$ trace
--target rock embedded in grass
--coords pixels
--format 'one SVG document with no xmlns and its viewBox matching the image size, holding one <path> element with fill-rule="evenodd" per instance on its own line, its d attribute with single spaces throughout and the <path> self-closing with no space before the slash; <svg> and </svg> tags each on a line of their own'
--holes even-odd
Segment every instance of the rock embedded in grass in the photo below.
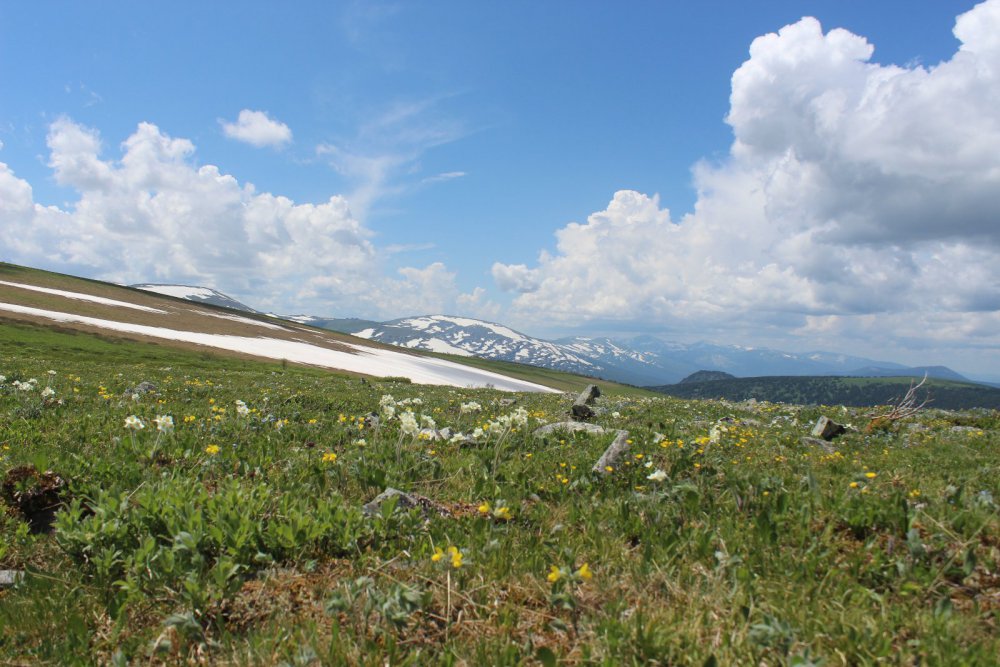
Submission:
<svg viewBox="0 0 1000 667">
<path fill-rule="evenodd" d="M 537 429 L 533 433 L 535 437 L 540 437 L 558 431 L 572 432 L 583 431 L 595 434 L 604 434 L 607 430 L 600 425 L 581 422 L 568 421 L 566 422 L 559 422 L 545 425 Z"/>
<path fill-rule="evenodd" d="M 828 454 L 833 454 L 836 450 L 829 442 L 820 438 L 806 436 L 801 438 L 801 442 L 806 445 L 818 447 Z"/>
<path fill-rule="evenodd" d="M 630 450 L 631 443 L 628 439 L 629 432 L 625 430 L 618 430 L 615 438 L 595 464 L 592 469 L 593 472 L 604 475 L 613 472 L 621 458 Z"/>
<path fill-rule="evenodd" d="M 15 570 L 0 570 L 0 589 L 12 587 L 24 580 L 25 574 L 23 571 Z"/>
<path fill-rule="evenodd" d="M 600 390 L 596 385 L 590 384 L 580 394 L 575 401 L 571 409 L 571 415 L 574 420 L 585 420 L 593 418 L 595 414 L 594 410 L 590 407 L 601 394 Z"/>
<path fill-rule="evenodd" d="M 420 495 L 409 493 L 390 487 L 362 507 L 363 514 L 370 517 L 375 516 L 381 513 L 383 504 L 393 498 L 397 499 L 396 509 L 407 510 L 418 507 L 425 516 L 436 513 L 442 516 L 450 516 L 450 510 L 430 499 Z"/>
<path fill-rule="evenodd" d="M 820 438 L 826 441 L 830 441 L 840 435 L 844 434 L 847 430 L 845 426 L 837 423 L 825 416 L 821 416 L 818 420 L 811 433 L 812 437 L 816 438 Z"/>
</svg>

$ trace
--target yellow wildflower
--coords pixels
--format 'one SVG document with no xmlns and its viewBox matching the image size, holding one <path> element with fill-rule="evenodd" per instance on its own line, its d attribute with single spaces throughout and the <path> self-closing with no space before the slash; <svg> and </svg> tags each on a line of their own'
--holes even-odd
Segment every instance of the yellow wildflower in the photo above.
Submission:
<svg viewBox="0 0 1000 667">
<path fill-rule="evenodd" d="M 431 557 L 432 562 L 439 562 L 443 557 L 443 550 L 439 547 L 435 547 L 434 553 Z"/>
<path fill-rule="evenodd" d="M 484 514 L 488 514 L 491 510 L 490 505 L 484 502 L 478 506 L 479 513 Z"/>
<path fill-rule="evenodd" d="M 337 460 L 337 454 L 332 452 L 327 452 L 323 454 L 322 459 L 323 462 L 332 463 Z"/>
<path fill-rule="evenodd" d="M 550 571 L 546 577 L 549 582 L 554 583 L 558 581 L 562 576 L 562 572 L 558 566 L 552 565 L 550 567 Z"/>
<path fill-rule="evenodd" d="M 214 444 L 210 444 L 205 448 L 205 452 L 210 455 L 216 455 L 220 450 L 219 446 Z"/>
<path fill-rule="evenodd" d="M 592 580 L 593 574 L 588 564 L 584 563 L 579 568 L 576 573 L 581 579 L 587 581 Z"/>
</svg>

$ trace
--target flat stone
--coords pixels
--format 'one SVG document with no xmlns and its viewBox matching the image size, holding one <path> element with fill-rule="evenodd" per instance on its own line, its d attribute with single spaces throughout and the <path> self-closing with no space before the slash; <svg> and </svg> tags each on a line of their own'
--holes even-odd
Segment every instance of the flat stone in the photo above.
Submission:
<svg viewBox="0 0 1000 667">
<path fill-rule="evenodd" d="M 15 570 L 0 570 L 0 588 L 8 588 L 13 586 L 24 580 L 25 574 L 23 571 Z"/>
<path fill-rule="evenodd" d="M 534 437 L 540 437 L 554 432 L 561 431 L 570 432 L 583 431 L 596 434 L 604 434 L 607 430 L 599 425 L 580 422 L 569 421 L 565 422 L 559 422 L 545 425 L 539 428 L 534 431 Z"/>
<path fill-rule="evenodd" d="M 835 453 L 835 449 L 828 441 L 818 438 L 810 437 L 806 436 L 801 438 L 802 443 L 809 446 L 819 447 L 825 452 L 829 454 Z"/>
<path fill-rule="evenodd" d="M 446 516 L 450 515 L 449 511 L 439 504 L 421 495 L 409 493 L 390 487 L 362 507 L 363 514 L 370 517 L 380 514 L 382 505 L 391 498 L 397 498 L 396 509 L 407 510 L 418 507 L 425 516 L 434 513 Z"/>
</svg>

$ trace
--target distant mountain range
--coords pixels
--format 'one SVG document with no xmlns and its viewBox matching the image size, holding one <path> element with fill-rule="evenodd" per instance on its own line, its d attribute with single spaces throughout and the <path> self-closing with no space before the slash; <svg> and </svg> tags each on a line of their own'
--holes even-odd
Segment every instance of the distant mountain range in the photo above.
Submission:
<svg viewBox="0 0 1000 667">
<path fill-rule="evenodd" d="M 698 371 L 717 371 L 740 377 L 773 376 L 862 376 L 866 377 L 923 376 L 959 381 L 969 381 L 951 369 L 941 366 L 909 367 L 896 363 L 821 351 L 799 354 L 764 348 L 704 343 L 685 344 L 665 341 L 649 335 L 622 339 L 599 337 L 572 337 L 549 341 L 532 337 L 499 324 L 476 319 L 443 315 L 431 315 L 404 318 L 383 322 L 351 318 L 325 318 L 308 315 L 280 316 L 286 320 L 355 335 L 362 338 L 411 349 L 515 362 L 575 373 L 640 386 L 674 384 Z M 215 290 L 205 288 L 164 285 L 134 285 L 139 288 L 188 299 L 256 312 L 251 308 Z"/>
</svg>

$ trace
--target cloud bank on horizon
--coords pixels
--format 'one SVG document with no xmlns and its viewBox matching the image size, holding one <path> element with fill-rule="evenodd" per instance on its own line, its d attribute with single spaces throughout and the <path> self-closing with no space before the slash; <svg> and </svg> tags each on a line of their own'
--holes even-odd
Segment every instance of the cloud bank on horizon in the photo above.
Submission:
<svg viewBox="0 0 1000 667">
<path fill-rule="evenodd" d="M 824 34 L 818 21 L 810 17 L 753 41 L 750 58 L 732 76 L 731 108 L 727 118 L 735 136 L 728 159 L 720 164 L 700 163 L 694 169 L 699 198 L 694 211 L 675 222 L 656 197 L 632 191 L 618 191 L 606 209 L 556 231 L 556 252 L 541 251 L 536 267 L 495 263 L 491 271 L 499 288 L 514 292 L 513 313 L 525 318 L 545 317 L 570 322 L 582 316 L 596 321 L 658 319 L 720 329 L 778 327 L 810 335 L 893 338 L 997 346 L 1000 337 L 1000 2 L 993 0 L 959 16 L 953 32 L 962 45 L 951 59 L 931 68 L 887 66 L 869 63 L 874 48 L 864 38 L 838 28 Z"/>
<path fill-rule="evenodd" d="M 725 160 L 694 165 L 697 204 L 677 221 L 654 194 L 621 189 L 604 210 L 555 231 L 555 251 L 541 250 L 534 265 L 497 262 L 484 269 L 510 301 L 482 286 L 461 294 L 454 273 L 442 261 L 389 273 L 386 260 L 392 252 L 354 212 L 368 207 L 337 193 L 321 203 L 298 203 L 282 195 L 263 192 L 212 165 L 196 162 L 194 144 L 145 121 L 120 145 L 120 157 L 108 158 L 100 132 L 64 116 L 48 124 L 48 164 L 56 183 L 79 194 L 75 201 L 58 206 L 36 202 L 31 185 L 0 161 L 0 240 L 5 260 L 122 282 L 180 282 L 207 285 L 285 312 L 392 317 L 442 311 L 505 320 L 523 328 L 615 323 L 624 330 L 662 321 L 677 331 L 728 332 L 749 338 L 759 331 L 789 331 L 816 339 L 848 341 L 880 337 L 888 345 L 999 348 L 1000 341 L 1000 0 L 987 0 L 957 18 L 954 33 L 961 45 L 950 58 L 932 67 L 873 64 L 873 45 L 843 28 L 824 32 L 818 21 L 809 17 L 752 41 L 749 58 L 733 73 L 728 117 L 735 138 Z M 279 149 L 292 142 L 292 128 L 266 112 L 244 109 L 235 121 L 220 120 L 223 135 L 259 148 Z"/>
</svg>

